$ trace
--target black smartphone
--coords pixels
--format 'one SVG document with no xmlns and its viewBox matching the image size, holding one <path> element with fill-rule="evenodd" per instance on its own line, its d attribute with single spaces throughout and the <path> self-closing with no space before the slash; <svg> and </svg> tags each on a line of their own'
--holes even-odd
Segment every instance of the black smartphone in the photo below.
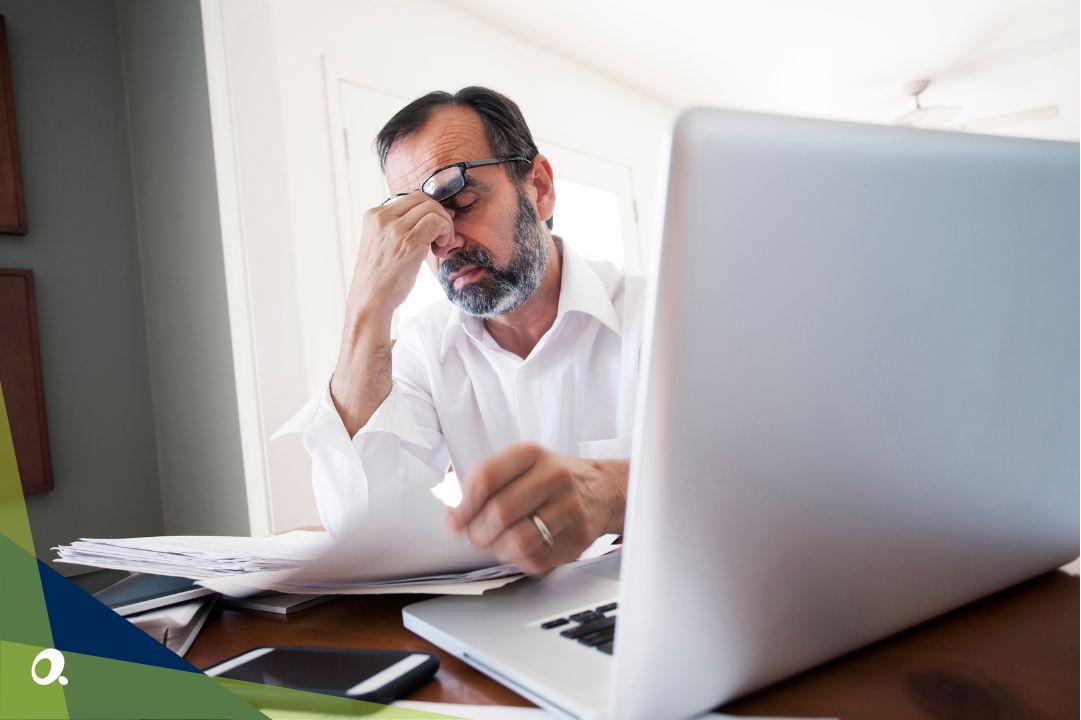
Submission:
<svg viewBox="0 0 1081 720">
<path fill-rule="evenodd" d="M 431 653 L 390 650 L 366 650 L 279 646 L 263 646 L 247 651 L 204 670 L 207 675 L 339 696 L 351 699 L 387 704 L 407 694 L 429 680 L 439 667 L 438 657 Z"/>
</svg>

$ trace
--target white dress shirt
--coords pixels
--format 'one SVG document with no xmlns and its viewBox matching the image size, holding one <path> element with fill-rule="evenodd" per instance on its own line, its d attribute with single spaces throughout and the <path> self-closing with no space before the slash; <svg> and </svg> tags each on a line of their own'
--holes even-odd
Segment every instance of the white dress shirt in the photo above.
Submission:
<svg viewBox="0 0 1081 720">
<path fill-rule="evenodd" d="M 320 518 L 333 535 L 341 531 L 346 522 L 394 504 L 391 500 L 407 488 L 433 487 L 442 482 L 450 464 L 463 480 L 475 464 L 509 445 L 530 441 L 564 455 L 597 458 L 629 458 L 642 340 L 645 279 L 625 276 L 610 263 L 587 261 L 562 242 L 561 284 L 556 319 L 525 360 L 499 346 L 487 331 L 482 320 L 466 314 L 446 300 L 405 321 L 392 351 L 393 383 L 388 396 L 354 437 L 350 438 L 330 396 L 329 381 L 280 432 L 300 432 L 313 463 L 313 487 Z"/>
</svg>

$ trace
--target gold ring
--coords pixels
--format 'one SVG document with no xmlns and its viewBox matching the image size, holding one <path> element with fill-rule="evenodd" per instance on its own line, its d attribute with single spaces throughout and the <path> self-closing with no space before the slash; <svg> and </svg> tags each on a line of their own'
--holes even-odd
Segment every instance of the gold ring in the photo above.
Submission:
<svg viewBox="0 0 1081 720">
<path fill-rule="evenodd" d="M 533 514 L 531 517 L 533 523 L 536 527 L 546 545 L 550 547 L 554 547 L 554 541 L 553 536 L 545 523 L 537 514 Z"/>
</svg>

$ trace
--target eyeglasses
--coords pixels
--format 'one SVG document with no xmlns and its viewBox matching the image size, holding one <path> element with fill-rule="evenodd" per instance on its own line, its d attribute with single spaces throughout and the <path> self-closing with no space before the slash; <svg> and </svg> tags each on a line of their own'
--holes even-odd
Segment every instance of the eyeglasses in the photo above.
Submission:
<svg viewBox="0 0 1081 720">
<path fill-rule="evenodd" d="M 505 158 L 495 158 L 454 163 L 435 170 L 421 185 L 419 189 L 437 202 L 444 202 L 463 190 L 466 186 L 466 176 L 465 171 L 470 168 L 514 162 L 532 162 L 526 158 L 518 156 Z M 398 193 L 387 198 L 381 205 L 385 205 L 410 193 Z"/>
</svg>

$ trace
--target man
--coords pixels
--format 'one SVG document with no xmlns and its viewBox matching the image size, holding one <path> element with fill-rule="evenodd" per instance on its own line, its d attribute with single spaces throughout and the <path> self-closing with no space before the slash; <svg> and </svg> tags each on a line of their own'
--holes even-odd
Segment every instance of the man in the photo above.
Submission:
<svg viewBox="0 0 1081 720">
<path fill-rule="evenodd" d="M 392 198 L 365 213 L 338 363 L 329 384 L 297 418 L 313 462 L 313 482 L 320 514 L 329 531 L 338 532 L 347 519 L 378 511 L 381 499 L 399 488 L 438 485 L 451 464 L 462 479 L 463 502 L 446 519 L 453 530 L 467 533 L 471 544 L 534 574 L 574 559 L 601 534 L 622 532 L 640 346 L 643 282 L 625 279 L 611 264 L 586 262 L 549 230 L 555 202 L 552 166 L 537 150 L 518 107 L 504 95 L 473 86 L 455 94 L 431 93 L 405 107 L 381 130 L 375 142 Z M 407 296 L 424 261 L 441 282 L 451 303 L 439 303 L 405 324 L 396 343 L 390 339 L 391 317 Z"/>
</svg>

